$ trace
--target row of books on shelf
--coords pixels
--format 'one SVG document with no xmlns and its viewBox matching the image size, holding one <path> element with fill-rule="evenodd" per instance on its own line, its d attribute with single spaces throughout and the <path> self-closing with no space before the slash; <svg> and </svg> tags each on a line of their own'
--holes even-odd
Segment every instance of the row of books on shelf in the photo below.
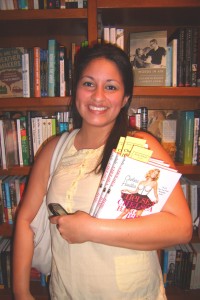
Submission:
<svg viewBox="0 0 200 300">
<path fill-rule="evenodd" d="M 72 119 L 69 114 L 69 112 L 56 112 L 52 114 L 47 115 L 49 114 L 38 112 L 29 111 L 25 114 L 17 112 L 7 112 L 5 116 L 0 118 L 0 164 L 2 169 L 7 169 L 14 166 L 23 166 L 32 165 L 35 157 L 39 152 L 48 140 L 49 140 L 56 135 L 58 135 L 65 131 L 71 131 L 72 127 Z"/>
<path fill-rule="evenodd" d="M 158 31 L 136 32 L 129 32 L 129 43 L 128 47 L 130 60 L 133 68 L 134 78 L 134 86 L 158 86 L 187 87 L 193 87 L 200 86 L 200 33 L 198 27 L 186 28 L 180 27 L 169 38 L 167 35 L 167 30 Z M 105 26 L 101 29 L 99 29 L 99 35 L 102 35 L 102 40 L 106 43 L 118 44 L 118 40 L 122 39 L 124 35 L 123 29 L 119 29 L 112 26 Z M 99 27 L 101 27 L 101 22 L 99 21 Z"/>
<path fill-rule="evenodd" d="M 10 238 L 2 237 L 1 235 L 0 240 L 0 289 L 9 288 L 11 288 L 11 281 L 12 283 L 11 274 L 11 258 L 12 260 L 11 253 L 12 243 Z M 35 269 L 33 268 L 32 267 L 30 277 L 30 281 L 35 281 L 39 282 L 43 286 L 47 286 L 48 282 L 48 278 L 46 275 L 42 274 Z"/>
<path fill-rule="evenodd" d="M 4 223 L 13 224 L 15 219 L 15 214 L 18 206 L 23 197 L 23 194 L 25 190 L 28 179 L 28 177 L 27 176 L 19 175 L 14 176 L 6 175 L 1 175 L 0 178 L 0 224 Z"/>
<path fill-rule="evenodd" d="M 75 53 L 81 47 L 85 47 L 88 45 L 87 41 L 83 41 L 80 46 L 73 42 L 69 50 L 55 39 L 49 39 L 47 48 L 43 49 L 37 46 L 28 49 L 24 47 L 0 48 L 0 97 L 48 97 L 59 97 L 71 96 L 72 92 L 72 73 Z"/>
<path fill-rule="evenodd" d="M 185 290 L 196 289 L 200 289 L 200 243 L 198 242 L 196 243 L 191 243 L 178 245 L 166 248 L 163 251 L 162 260 L 162 264 L 163 278 L 165 287 L 176 286 L 180 288 Z"/>
<path fill-rule="evenodd" d="M 135 128 L 146 131 L 146 130 L 152 134 L 160 141 L 163 146 L 173 159 L 174 161 L 179 162 L 185 164 L 200 165 L 200 110 L 182 110 L 184 111 L 172 110 L 149 109 L 146 107 L 141 107 L 137 109 L 130 108 L 129 115 L 129 121 L 130 135 L 131 133 L 131 128 Z"/>
<path fill-rule="evenodd" d="M 199 224 L 200 210 L 200 180 L 195 180 L 190 178 L 186 176 L 182 176 L 180 180 L 180 183 L 184 194 L 188 204 L 191 214 L 193 224 L 193 228 L 196 230 L 197 229 Z"/>
<path fill-rule="evenodd" d="M 57 9 L 76 8 L 87 8 L 87 0 L 0 0 L 0 10 L 5 10 L 24 9 Z"/>
</svg>

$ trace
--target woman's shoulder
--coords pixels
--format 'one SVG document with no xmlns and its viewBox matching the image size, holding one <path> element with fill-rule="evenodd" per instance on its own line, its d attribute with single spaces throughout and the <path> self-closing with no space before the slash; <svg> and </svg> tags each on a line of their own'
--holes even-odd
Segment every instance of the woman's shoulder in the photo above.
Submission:
<svg viewBox="0 0 200 300">
<path fill-rule="evenodd" d="M 163 160 L 164 161 L 172 166 L 174 166 L 174 163 L 169 155 L 162 146 L 160 142 L 150 133 L 142 131 L 137 131 L 137 130 L 132 133 L 132 135 L 135 137 L 140 138 L 146 140 L 147 145 L 148 143 L 148 148 L 153 151 L 152 157 Z"/>
<path fill-rule="evenodd" d="M 139 138 L 151 141 L 156 143 L 160 143 L 159 142 L 152 134 L 145 131 L 135 130 L 130 131 L 132 132 L 128 132 L 128 135 L 138 138 Z"/>
</svg>

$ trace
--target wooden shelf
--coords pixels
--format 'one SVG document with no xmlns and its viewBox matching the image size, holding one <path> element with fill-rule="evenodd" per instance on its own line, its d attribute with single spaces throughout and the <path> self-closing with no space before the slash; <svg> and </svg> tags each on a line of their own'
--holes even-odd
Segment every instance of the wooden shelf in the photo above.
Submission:
<svg viewBox="0 0 200 300">
<path fill-rule="evenodd" d="M 40 282 L 35 282 L 31 281 L 31 291 L 33 296 L 34 294 L 35 299 L 40 300 L 47 300 L 49 299 L 48 294 L 48 288 L 46 287 L 41 286 Z M 10 289 L 1 289 L 0 292 L 0 299 L 5 300 L 11 300 L 13 299 L 12 294 Z"/>
<path fill-rule="evenodd" d="M 178 97 L 200 97 L 200 87 L 134 87 L 134 88 L 133 92 L 134 96 L 162 96 L 169 97 L 173 96 Z"/>
<path fill-rule="evenodd" d="M 171 0 L 164 0 L 160 1 L 154 0 L 148 1 L 150 0 L 142 0 L 144 1 L 138 0 L 122 0 L 124 1 L 118 0 L 114 0 L 116 1 L 110 0 L 97 0 L 97 7 L 100 8 L 139 8 L 160 8 L 167 8 L 171 7 L 175 8 L 190 7 L 200 7 L 200 1 L 198 0 L 189 0 L 191 1 L 185 0 L 181 0 L 177 1 Z"/>
<path fill-rule="evenodd" d="M 20 10 L 0 10 L 0 21 L 6 21 L 13 20 L 11 21 L 36 20 L 48 20 L 67 19 L 87 19 L 87 9 L 53 9 L 33 10 L 30 9 L 26 10 L 22 10 L 18 9 Z"/>
<path fill-rule="evenodd" d="M 194 290 L 183 290 L 177 287 L 169 287 L 166 289 L 167 299 L 170 300 L 199 300 L 200 298 L 200 289 Z"/>
<path fill-rule="evenodd" d="M 13 236 L 12 235 L 13 230 L 13 226 L 7 223 L 2 223 L 4 224 L 0 224 L 0 236 L 9 237 Z"/>
<path fill-rule="evenodd" d="M 31 110 L 44 110 L 48 108 L 54 108 L 58 107 L 65 108 L 65 110 L 70 103 L 71 99 L 70 97 L 51 97 L 31 98 L 25 98 L 21 97 L 23 98 L 0 98 L 0 109 L 3 110 L 9 111 L 10 110 L 22 110 L 26 111 Z"/>
</svg>

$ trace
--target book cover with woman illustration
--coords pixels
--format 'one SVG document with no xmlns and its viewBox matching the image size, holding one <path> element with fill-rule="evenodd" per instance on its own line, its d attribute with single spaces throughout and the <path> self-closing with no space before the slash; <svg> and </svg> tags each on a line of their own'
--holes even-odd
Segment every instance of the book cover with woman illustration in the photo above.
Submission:
<svg viewBox="0 0 200 300">
<path fill-rule="evenodd" d="M 147 163 L 135 160 L 129 157 L 125 157 L 108 190 L 103 202 L 99 206 L 96 215 L 97 218 L 119 219 L 134 218 L 158 212 L 161 210 L 181 176 L 182 175 L 175 170 L 155 163 Z"/>
</svg>

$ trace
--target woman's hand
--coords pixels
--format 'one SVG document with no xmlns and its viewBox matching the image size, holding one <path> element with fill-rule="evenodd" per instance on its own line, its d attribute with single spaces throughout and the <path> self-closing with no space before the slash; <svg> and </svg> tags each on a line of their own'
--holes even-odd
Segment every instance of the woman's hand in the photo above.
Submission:
<svg viewBox="0 0 200 300">
<path fill-rule="evenodd" d="M 71 244 L 78 243 L 83 243 L 87 241 L 89 241 L 90 233 L 90 229 L 92 225 L 92 223 L 95 219 L 88 214 L 84 212 L 80 211 L 78 211 L 73 214 L 66 215 L 60 216 L 56 216 L 50 217 L 50 222 L 56 226 L 60 234 L 67 242 Z"/>
</svg>

